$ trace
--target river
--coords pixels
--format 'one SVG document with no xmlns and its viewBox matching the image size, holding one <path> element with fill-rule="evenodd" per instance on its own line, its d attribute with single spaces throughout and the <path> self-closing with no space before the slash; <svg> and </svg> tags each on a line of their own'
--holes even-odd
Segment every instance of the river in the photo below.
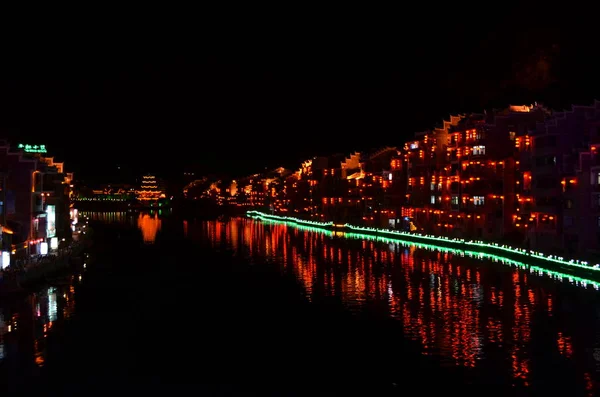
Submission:
<svg viewBox="0 0 600 397">
<path fill-rule="evenodd" d="M 89 216 L 96 240 L 85 268 L 76 274 L 65 275 L 23 297 L 3 300 L 0 306 L 0 379 L 7 394 L 34 393 L 45 395 L 87 395 L 114 392 L 159 392 L 231 395 L 252 393 L 284 395 L 347 395 L 353 392 L 372 395 L 397 395 L 455 391 L 512 395 L 539 395 L 566 393 L 570 396 L 592 395 L 600 373 L 600 291 L 490 261 L 460 256 L 449 253 L 251 219 L 205 220 L 183 219 L 165 214 L 107 212 L 80 214 Z"/>
</svg>

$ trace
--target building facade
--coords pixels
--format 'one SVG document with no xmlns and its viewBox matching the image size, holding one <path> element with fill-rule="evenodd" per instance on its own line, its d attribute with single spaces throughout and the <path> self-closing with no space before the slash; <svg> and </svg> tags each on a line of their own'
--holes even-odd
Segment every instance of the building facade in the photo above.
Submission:
<svg viewBox="0 0 600 397">
<path fill-rule="evenodd" d="M 264 174 L 258 174 L 238 185 L 233 199 L 247 207 L 277 214 L 316 220 L 413 231 L 443 236 L 494 241 L 564 256 L 599 256 L 600 248 L 600 101 L 588 106 L 574 106 L 568 111 L 552 112 L 538 104 L 510 106 L 490 111 L 452 116 L 438 127 L 415 134 L 413 138 L 396 147 L 388 147 L 369 153 L 354 153 L 317 157 L 304 161 L 296 172 L 272 180 Z"/>
<path fill-rule="evenodd" d="M 42 242 L 53 248 L 58 248 L 60 242 L 71 240 L 71 218 L 72 174 L 64 171 L 64 164 L 55 162 L 53 158 L 46 156 L 46 149 L 44 145 L 29 145 L 21 144 L 14 147 L 5 142 L 0 145 L 0 168 L 2 195 L 0 206 L 0 220 L 2 228 L 2 250 L 18 257 L 23 257 L 42 253 Z"/>
</svg>

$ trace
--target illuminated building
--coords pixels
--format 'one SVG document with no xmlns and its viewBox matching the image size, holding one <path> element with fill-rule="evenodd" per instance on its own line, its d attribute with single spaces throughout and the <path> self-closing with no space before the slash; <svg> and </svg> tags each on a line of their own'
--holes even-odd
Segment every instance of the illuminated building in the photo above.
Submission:
<svg viewBox="0 0 600 397">
<path fill-rule="evenodd" d="M 202 193 L 201 198 L 210 200 L 210 201 L 222 206 L 226 199 L 225 192 L 226 188 L 223 185 L 223 181 L 217 180 L 218 181 L 209 182 L 209 186 Z"/>
<path fill-rule="evenodd" d="M 280 205 L 276 208 L 277 212 L 318 220 L 329 220 L 353 222 L 361 222 L 375 213 L 381 213 L 384 203 L 384 192 L 390 184 L 389 177 L 389 159 L 396 154 L 396 148 L 385 148 L 368 155 L 364 155 L 358 151 L 346 156 L 340 154 L 324 157 L 316 157 L 303 162 L 299 170 L 287 178 L 283 195 L 280 200 Z"/>
<path fill-rule="evenodd" d="M 1 144 L 0 149 L 0 162 L 4 171 L 2 175 L 2 204 L 0 208 L 1 213 L 3 249 L 12 249 L 13 244 L 20 250 L 28 250 L 30 240 L 36 241 L 44 235 L 38 232 L 41 228 L 42 219 L 44 215 L 41 199 L 41 186 L 35 184 L 37 169 L 37 159 L 26 157 L 23 152 L 12 152 L 8 144 Z"/>
<path fill-rule="evenodd" d="M 136 196 L 136 190 L 132 185 L 126 184 L 108 184 L 93 188 L 80 188 L 72 200 L 82 203 L 80 202 L 114 202 L 112 203 L 126 202 L 134 200 Z"/>
<path fill-rule="evenodd" d="M 552 117 L 538 124 L 533 135 L 531 145 L 531 192 L 534 210 L 526 221 L 530 224 L 528 231 L 533 248 L 550 252 L 562 252 L 568 255 L 585 253 L 599 255 L 600 237 L 600 160 L 598 156 L 600 145 L 600 102 L 596 101 L 592 106 L 573 106 L 571 110 L 562 112 L 555 112 Z M 519 223 L 524 224 L 524 219 Z"/>
<path fill-rule="evenodd" d="M 225 205 L 248 208 L 261 208 L 272 211 L 280 211 L 285 203 L 284 199 L 286 188 L 286 180 L 292 173 L 283 167 L 279 167 L 265 173 L 255 174 L 238 179 L 227 181 L 220 181 L 211 185 L 206 191 L 205 197 L 213 199 L 220 205 Z"/>
<path fill-rule="evenodd" d="M 318 217 L 320 221 L 324 219 L 339 222 L 343 220 L 351 221 L 360 217 L 362 212 L 362 203 L 358 202 L 357 199 L 351 200 L 349 196 L 349 188 L 354 182 L 354 180 L 350 181 L 347 177 L 360 172 L 361 168 L 360 157 L 360 153 L 354 153 L 349 156 L 338 154 L 325 157 L 318 157 L 313 159 L 311 167 L 312 175 L 308 182 L 309 192 L 310 196 L 305 202 L 305 208 L 311 209 L 311 205 L 317 205 Z"/>
<path fill-rule="evenodd" d="M 313 163 L 313 159 L 309 159 L 302 162 L 298 170 L 286 178 L 284 182 L 283 197 L 274 209 L 275 213 L 295 215 L 301 214 L 309 218 L 320 219 L 319 206 L 313 193 L 315 187 L 317 182 L 313 177 L 313 173 L 312 169 Z"/>
<path fill-rule="evenodd" d="M 396 153 L 392 153 L 390 159 L 389 170 L 383 179 L 388 181 L 388 185 L 384 192 L 384 205 L 387 212 L 387 226 L 396 229 L 405 229 L 410 221 L 410 219 L 407 215 L 403 216 L 402 213 L 403 204 L 405 203 L 407 191 L 407 179 L 408 168 L 404 160 L 402 151 L 396 149 Z"/>
<path fill-rule="evenodd" d="M 1 186 L 0 222 L 2 223 L 2 245 L 4 250 L 10 250 L 12 254 L 40 254 L 41 242 L 54 238 L 70 238 L 70 228 L 69 215 L 71 192 L 72 174 L 64 172 L 64 164 L 57 162 L 51 157 L 43 156 L 47 151 L 45 145 L 17 144 L 14 148 L 3 142 L 0 146 L 0 158 L 1 168 L 5 171 L 2 175 Z"/>
<path fill-rule="evenodd" d="M 419 231 L 435 232 L 442 224 L 438 218 L 442 213 L 444 202 L 442 193 L 443 189 L 453 189 L 452 185 L 448 186 L 444 182 L 447 173 L 452 174 L 449 165 L 455 152 L 447 150 L 447 146 L 452 144 L 449 133 L 450 129 L 458 124 L 465 116 L 452 116 L 449 121 L 444 121 L 442 126 L 431 131 L 426 131 L 415 134 L 415 139 L 405 143 L 401 151 L 390 159 L 390 167 L 392 175 L 397 177 L 392 183 L 394 196 L 398 201 L 400 193 L 405 192 L 400 202 L 395 202 L 396 211 L 393 216 L 400 221 L 400 228 L 407 228 L 410 221 L 418 227 Z"/>
<path fill-rule="evenodd" d="M 155 202 L 161 199 L 166 198 L 165 190 L 161 182 L 156 176 L 152 175 L 144 175 L 142 178 L 141 183 L 139 188 L 136 192 L 136 197 L 139 201 L 144 202 Z"/>
<path fill-rule="evenodd" d="M 405 205 L 401 210 L 401 216 L 411 219 L 420 231 L 451 236 L 500 240 L 509 237 L 521 243 L 527 236 L 521 231 L 515 232 L 514 215 L 520 211 L 530 211 L 526 204 L 527 196 L 520 182 L 527 167 L 527 161 L 521 165 L 518 143 L 528 141 L 527 133 L 549 114 L 542 107 L 515 107 L 483 114 L 455 115 L 440 128 L 417 134 L 414 141 L 407 142 L 404 147 L 404 163 L 400 166 L 397 158 L 393 159 L 400 168 L 406 167 L 407 189 Z"/>
<path fill-rule="evenodd" d="M 314 157 L 303 162 L 295 173 L 256 174 L 230 182 L 216 181 L 203 191 L 203 196 L 221 204 L 233 204 L 254 209 L 262 208 L 265 212 L 313 220 L 416 231 L 431 234 L 461 238 L 489 240 L 551 253 L 599 253 L 600 239 L 600 101 L 590 106 L 574 106 L 570 111 L 553 113 L 539 105 L 512 105 L 502 109 L 452 116 L 436 128 L 417 133 L 411 140 L 370 153 L 359 153 Z"/>
<path fill-rule="evenodd" d="M 361 164 L 361 171 L 362 177 L 357 177 L 353 198 L 361 198 L 362 206 L 362 220 L 372 225 L 379 227 L 388 227 L 391 219 L 395 228 L 397 210 L 388 193 L 394 183 L 392 169 L 391 170 L 392 161 L 397 155 L 397 148 L 393 147 L 386 147 L 365 156 Z"/>
<path fill-rule="evenodd" d="M 198 179 L 195 179 L 187 183 L 183 189 L 183 195 L 185 199 L 192 200 L 196 200 L 201 199 L 208 187 L 209 182 L 207 177 L 203 177 Z M 186 177 L 192 175 L 185 175 Z"/>
<path fill-rule="evenodd" d="M 64 173 L 64 163 L 60 162 L 55 162 L 54 158 L 39 156 L 39 164 L 38 169 L 42 177 L 42 200 L 44 211 L 46 214 L 46 239 L 50 246 L 52 246 L 52 239 L 56 240 L 70 239 L 71 233 L 70 211 L 72 199 L 72 191 L 73 173 Z"/>
</svg>

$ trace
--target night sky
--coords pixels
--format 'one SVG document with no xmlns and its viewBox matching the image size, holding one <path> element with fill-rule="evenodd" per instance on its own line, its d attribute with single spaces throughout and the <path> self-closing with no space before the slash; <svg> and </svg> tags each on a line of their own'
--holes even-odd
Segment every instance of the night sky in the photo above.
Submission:
<svg viewBox="0 0 600 397">
<path fill-rule="evenodd" d="M 16 142 L 43 143 L 81 179 L 112 182 L 119 178 L 118 165 L 135 173 L 154 172 L 164 176 L 180 173 L 187 168 L 203 173 L 224 173 L 238 176 L 281 165 L 295 168 L 301 160 L 314 155 L 399 145 L 414 133 L 434 126 L 450 114 L 536 101 L 558 110 L 572 103 L 587 104 L 600 97 L 599 56 L 594 40 L 598 33 L 593 21 L 561 21 L 517 13 L 512 8 L 492 20 L 480 16 L 493 10 L 466 11 L 453 18 L 430 18 L 419 24 L 409 15 L 383 21 L 352 19 L 339 24 L 281 21 L 275 24 L 215 24 L 208 26 L 172 21 L 115 32 L 106 27 L 90 35 L 67 30 L 63 36 L 37 35 L 30 45 L 16 45 L 6 50 L 0 70 L 0 126 L 4 136 Z"/>
</svg>

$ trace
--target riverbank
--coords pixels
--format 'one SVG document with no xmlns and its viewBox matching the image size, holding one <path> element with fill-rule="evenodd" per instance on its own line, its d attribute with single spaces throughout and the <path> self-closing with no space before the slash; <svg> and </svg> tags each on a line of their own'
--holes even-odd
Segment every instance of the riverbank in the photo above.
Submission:
<svg viewBox="0 0 600 397">
<path fill-rule="evenodd" d="M 7 394 L 44 395 L 51 389 L 56 395 L 84 395 L 90 391 L 139 390 L 141 383 L 158 390 L 205 391 L 207 384 L 223 384 L 247 394 L 296 395 L 333 394 L 391 395 L 424 384 L 418 374 L 428 373 L 436 379 L 435 392 L 463 391 L 475 383 L 482 393 L 490 386 L 501 395 L 539 395 L 541 391 L 578 395 L 584 378 L 596 375 L 593 356 L 599 295 L 595 290 L 580 288 L 489 261 L 421 249 L 411 249 L 381 237 L 348 232 L 338 239 L 334 230 L 314 232 L 279 221 L 251 221 L 235 217 L 217 221 L 218 212 L 209 220 L 161 216 L 161 229 L 152 243 L 145 242 L 141 224 L 113 217 L 90 219 L 94 234 L 85 269 L 70 269 L 63 285 L 59 277 L 30 290 L 29 299 L 5 299 L 4 317 L 13 328 L 4 338 L 6 357 L 2 365 Z M 296 368 L 308 368 L 317 374 L 299 385 Z M 204 333 L 189 325 L 190 312 L 200 324 L 210 324 Z M 157 339 L 155 321 L 168 321 Z M 258 356 L 267 366 L 255 366 Z M 18 361 L 31 363 L 29 367 L 13 364 Z M 201 361 L 190 364 L 190 357 L 199 357 Z M 240 339 L 239 329 L 249 329 Z"/>
<path fill-rule="evenodd" d="M 82 265 L 85 252 L 89 247 L 91 243 L 91 237 L 93 231 L 88 225 L 88 220 L 86 219 L 78 224 L 73 234 L 73 240 L 65 247 L 59 249 L 51 254 L 35 256 L 30 258 L 26 261 L 17 261 L 6 269 L 0 272 L 0 296 L 7 296 L 26 292 L 30 288 L 45 282 L 52 278 L 69 271 L 74 267 Z"/>
<path fill-rule="evenodd" d="M 392 230 L 364 227 L 347 224 L 335 224 L 331 222 L 319 222 L 268 214 L 258 211 L 252 210 L 247 212 L 247 216 L 266 220 L 284 222 L 356 236 L 370 236 L 415 244 L 420 244 L 443 250 L 452 250 L 460 254 L 465 254 L 470 256 L 485 255 L 514 262 L 515 265 L 530 266 L 535 266 L 546 272 L 558 272 L 567 277 L 579 277 L 585 280 L 600 282 L 600 265 L 573 259 L 568 260 L 562 257 L 532 251 L 491 242 L 453 238 Z"/>
<path fill-rule="evenodd" d="M 83 257 L 85 250 L 85 246 L 83 242 L 74 241 L 72 244 L 65 248 L 60 250 L 54 254 L 44 256 L 30 262 L 18 272 L 17 282 L 20 287 L 27 288 L 45 282 L 50 278 L 54 277 L 59 274 L 69 271 L 73 267 L 83 264 Z"/>
</svg>

